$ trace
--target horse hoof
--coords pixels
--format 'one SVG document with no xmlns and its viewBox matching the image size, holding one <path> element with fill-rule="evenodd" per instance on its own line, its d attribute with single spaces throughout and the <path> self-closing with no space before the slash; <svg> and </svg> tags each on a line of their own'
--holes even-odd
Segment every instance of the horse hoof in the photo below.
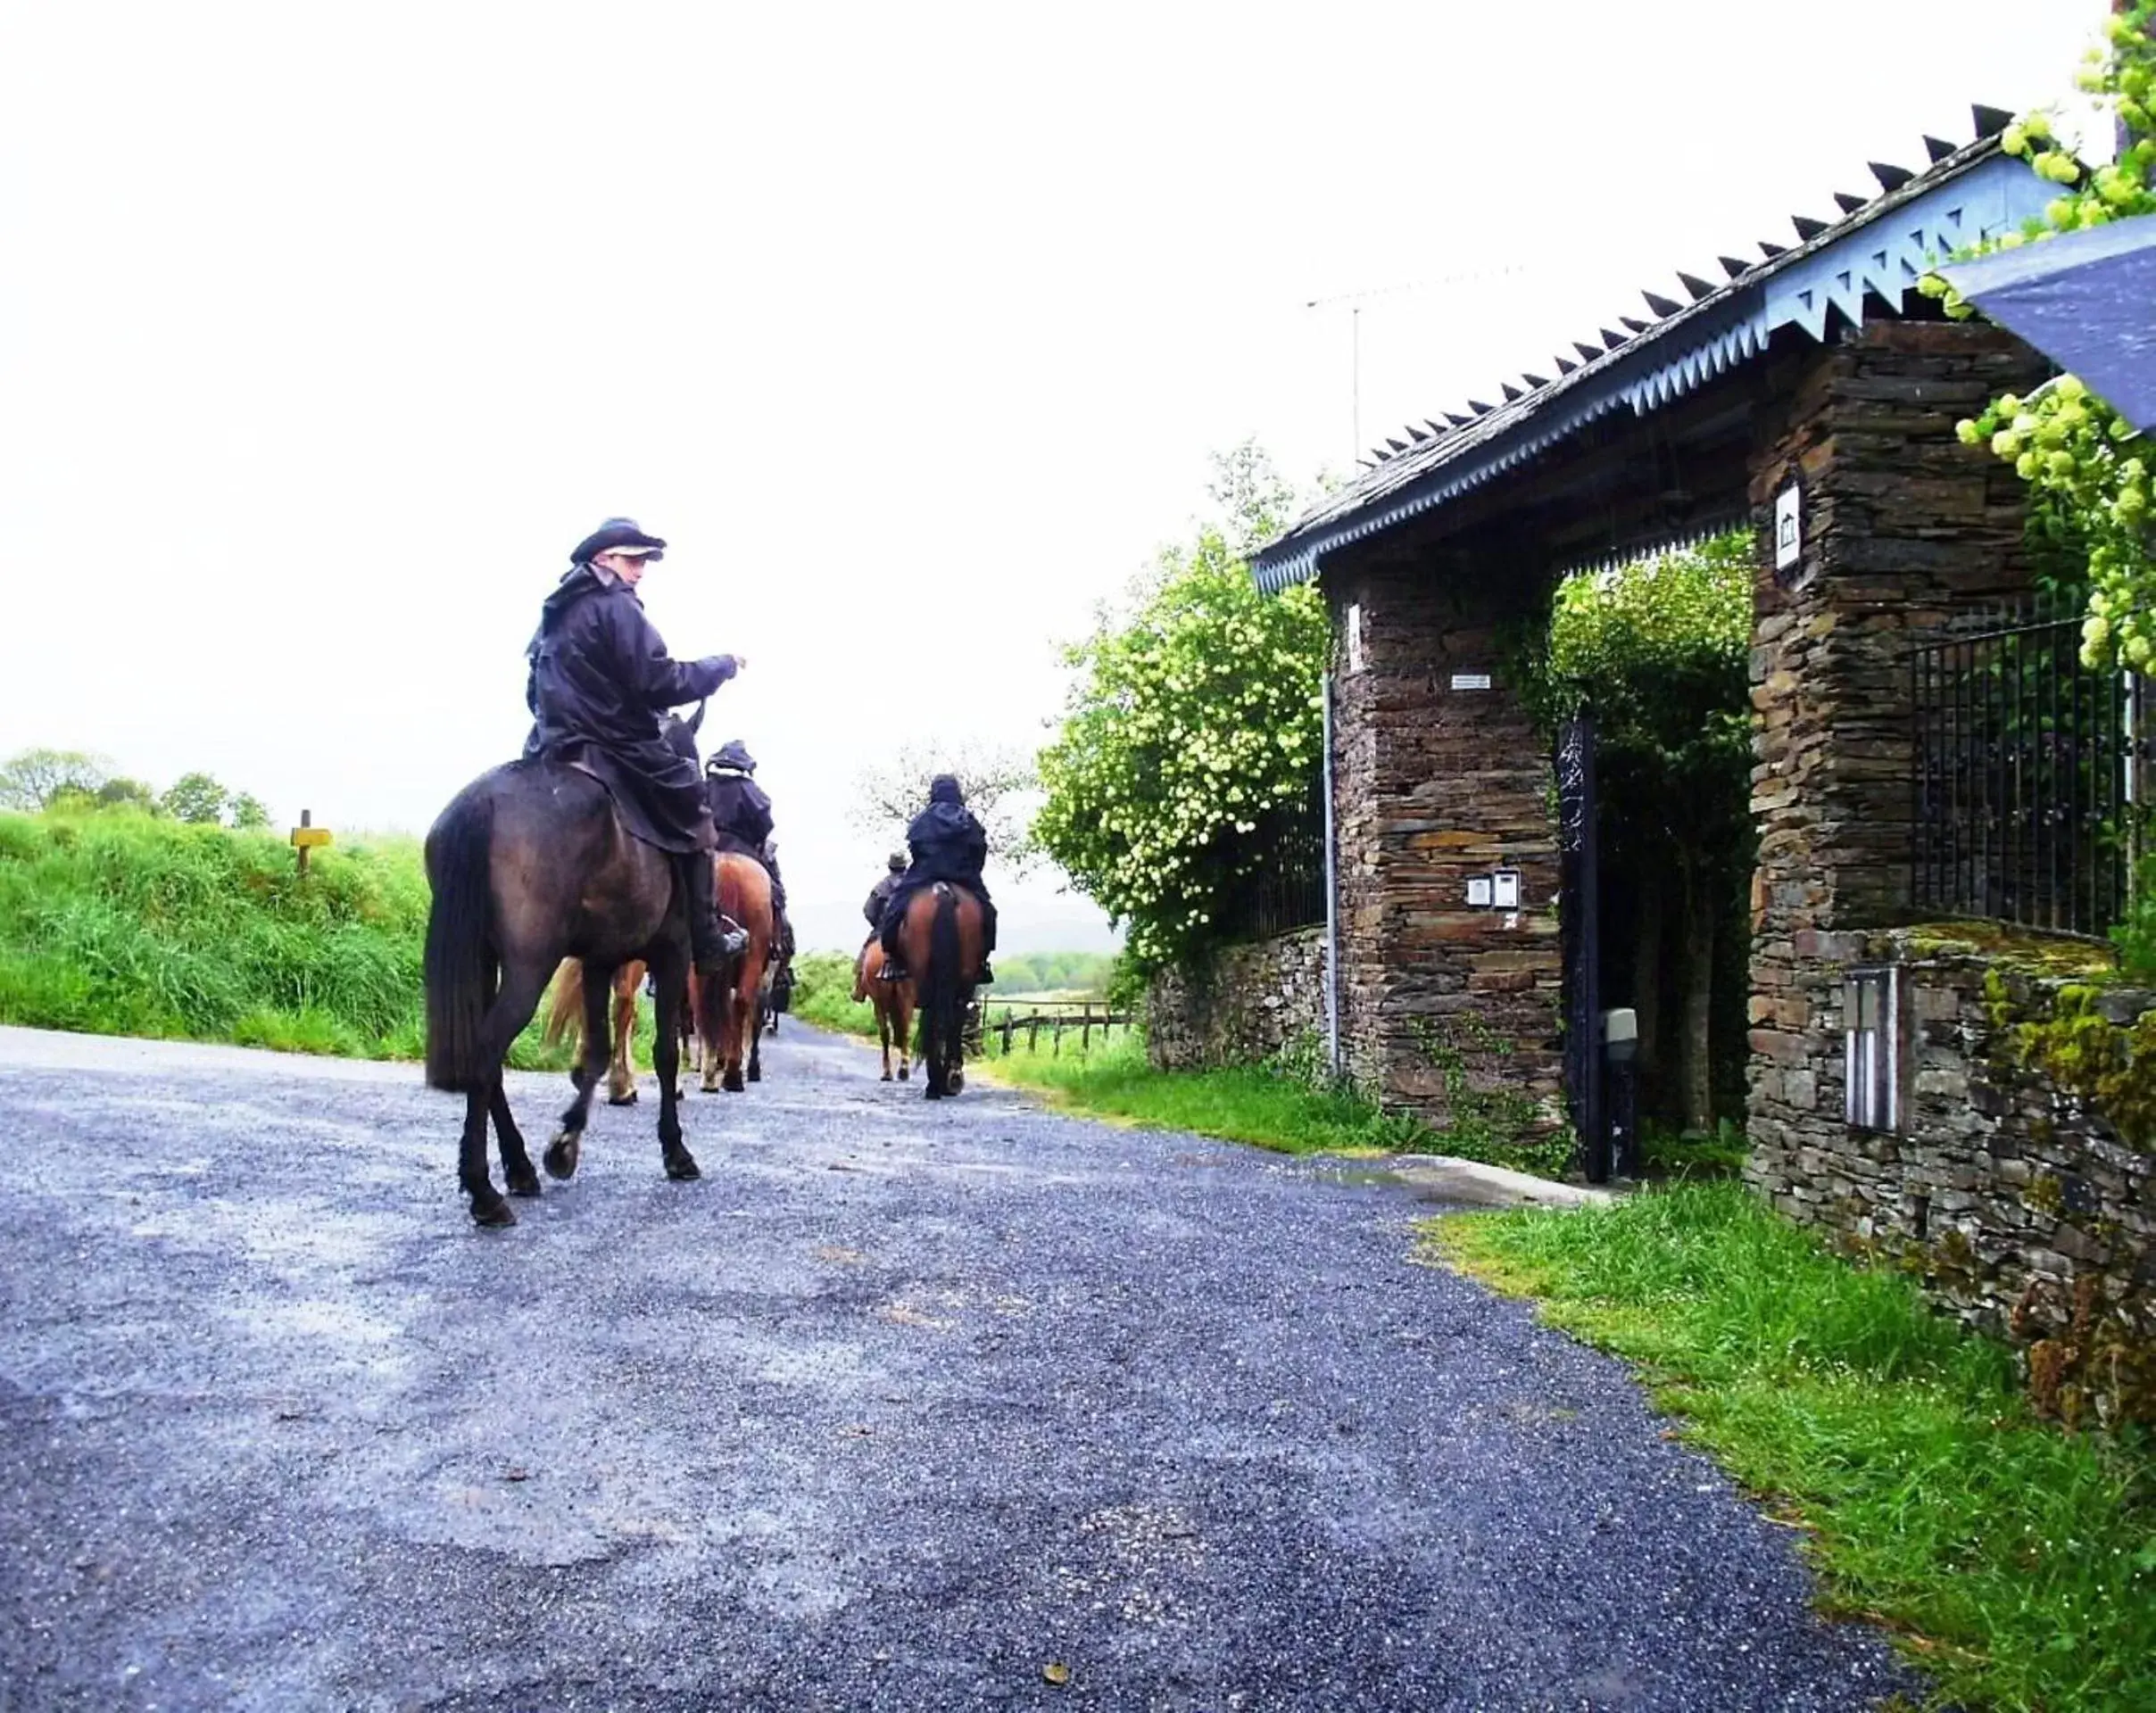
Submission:
<svg viewBox="0 0 2156 1713">
<path fill-rule="evenodd" d="M 577 1167 L 580 1149 L 580 1138 L 566 1132 L 557 1138 L 545 1152 L 543 1162 L 547 1173 L 560 1180 L 567 1180 L 572 1178 Z"/>
<path fill-rule="evenodd" d="M 909 1068 L 902 1066 L 897 1073 L 898 1080 L 902 1081 L 909 1081 Z M 885 1080 L 890 1080 L 887 1072 Z"/>
<path fill-rule="evenodd" d="M 720 1092 L 720 1086 L 717 1079 L 716 1073 L 706 1073 L 700 1085 L 701 1092 L 708 1094 Z"/>
<path fill-rule="evenodd" d="M 965 1085 L 963 1075 L 954 1072 L 948 1079 L 946 1091 L 948 1096 L 955 1096 L 961 1093 Z"/>
<path fill-rule="evenodd" d="M 925 1098 L 931 1100 L 936 1100 L 943 1097 L 943 1091 L 932 1083 L 925 1089 Z"/>
<path fill-rule="evenodd" d="M 761 1080 L 760 1067 L 751 1067 L 746 1073 L 746 1080 L 750 1082 L 760 1083 Z"/>
<path fill-rule="evenodd" d="M 509 1196 L 525 1199 L 538 1198 L 542 1194 L 542 1185 L 536 1173 L 527 1165 L 521 1170 L 506 1175 Z"/>
<path fill-rule="evenodd" d="M 613 1106 L 626 1106 L 637 1105 L 639 1097 L 638 1091 L 633 1088 L 625 1093 L 609 1094 L 608 1104 Z"/>
<path fill-rule="evenodd" d="M 490 1188 L 485 1198 L 474 1196 L 471 1205 L 471 1215 L 476 1224 L 482 1228 L 500 1228 L 514 1226 L 518 1221 L 514 1212 L 503 1199 Z"/>
<path fill-rule="evenodd" d="M 666 1157 L 665 1168 L 668 1178 L 676 1181 L 687 1181 L 698 1179 L 701 1177 L 701 1168 L 685 1148 Z"/>
<path fill-rule="evenodd" d="M 887 1083 L 893 1080 L 893 1073 L 886 1069 L 882 1074 L 881 1080 Z"/>
<path fill-rule="evenodd" d="M 723 1081 L 723 1087 L 726 1092 L 740 1093 L 745 1091 L 745 1082 L 740 1072 L 728 1072 Z"/>
</svg>

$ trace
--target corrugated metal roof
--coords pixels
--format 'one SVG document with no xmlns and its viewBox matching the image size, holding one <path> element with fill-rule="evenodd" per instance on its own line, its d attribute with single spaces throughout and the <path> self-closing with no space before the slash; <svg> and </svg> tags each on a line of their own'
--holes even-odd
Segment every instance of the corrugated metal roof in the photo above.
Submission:
<svg viewBox="0 0 2156 1713">
<path fill-rule="evenodd" d="M 2010 118 L 1997 110 L 1977 108 L 1978 140 L 1959 149 L 1926 137 L 1931 164 L 1920 173 L 1879 163 L 1871 169 L 1883 191 L 1869 200 L 1840 194 L 1845 217 L 1833 224 L 1795 217 L 1801 243 L 1789 248 L 1762 243 L 1761 263 L 1719 259 L 1729 279 L 1719 286 L 1679 273 L 1689 303 L 1643 293 L 1658 320 L 1622 318 L 1629 334 L 1600 329 L 1602 349 L 1574 341 L 1581 363 L 1557 358 L 1558 378 L 1525 376 L 1532 390 L 1505 386 L 1506 402 L 1495 408 L 1472 400 L 1468 416 L 1448 413 L 1393 441 L 1363 477 L 1313 510 L 1251 559 L 1259 585 L 1271 592 L 1314 577 L 1329 551 L 1376 534 L 1481 486 L 1604 416 L 1626 409 L 1644 416 L 1762 352 L 1776 329 L 1795 326 L 1822 340 L 1833 310 L 1861 324 L 1873 298 L 1898 312 L 1907 294 L 1936 261 L 2040 215 L 2052 192 L 2025 164 L 2001 153 L 1997 137 Z"/>
</svg>

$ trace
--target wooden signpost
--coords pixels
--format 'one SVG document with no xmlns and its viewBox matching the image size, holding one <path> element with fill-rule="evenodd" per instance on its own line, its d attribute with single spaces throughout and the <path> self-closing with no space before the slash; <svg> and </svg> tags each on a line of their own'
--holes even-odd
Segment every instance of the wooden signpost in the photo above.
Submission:
<svg viewBox="0 0 2156 1713">
<path fill-rule="evenodd" d="M 303 809 L 299 826 L 291 831 L 289 840 L 297 852 L 298 874 L 303 879 L 308 872 L 310 853 L 312 848 L 329 847 L 334 840 L 329 830 L 312 827 L 310 810 Z"/>
</svg>

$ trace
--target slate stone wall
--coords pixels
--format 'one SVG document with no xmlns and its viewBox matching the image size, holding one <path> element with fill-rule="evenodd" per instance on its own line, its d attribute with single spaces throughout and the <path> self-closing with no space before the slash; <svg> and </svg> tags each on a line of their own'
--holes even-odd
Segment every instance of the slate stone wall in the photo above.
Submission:
<svg viewBox="0 0 2156 1713">
<path fill-rule="evenodd" d="M 2033 972 L 2014 958 L 1949 936 L 1962 930 L 1917 930 L 1825 934 L 1815 953 L 1837 980 L 1849 967 L 1892 964 L 1900 970 L 1900 1127 L 1894 1132 L 1855 1130 L 1840 1122 L 1843 1080 L 1839 1005 L 1821 1020 L 1837 1049 L 1806 1073 L 1818 1084 L 1817 1125 L 1795 1146 L 1754 1150 L 1746 1175 L 1779 1211 L 1907 1270 L 1943 1309 L 2023 1347 L 2037 1401 L 2068 1418 L 2156 1419 L 2156 993 L 2089 987 L 2074 978 Z"/>
<path fill-rule="evenodd" d="M 1265 1060 L 1304 1039 L 1325 1039 L 1324 931 L 1318 927 L 1218 951 L 1194 965 L 1161 971 L 1148 985 L 1146 1020 L 1149 1059 L 1158 1068 L 1180 1071 Z"/>
<path fill-rule="evenodd" d="M 1764 425 L 1750 494 L 1761 542 L 1750 674 L 1755 721 L 1752 810 L 1761 835 L 1754 897 L 1748 1130 L 1755 1154 L 1770 1172 L 1802 1153 L 1847 1146 L 1841 1122 L 1841 933 L 1889 926 L 1907 912 L 1911 865 L 1912 695 L 1907 650 L 1913 635 L 1935 628 L 1958 610 L 2024 588 L 2022 487 L 2011 469 L 1984 449 L 1961 446 L 1954 426 L 2003 389 L 2027 385 L 2042 369 L 2024 345 L 1986 326 L 1882 321 L 1814 355 L 1776 390 L 1784 408 Z M 1801 485 L 1804 545 L 1798 566 L 1778 572 L 1772 542 L 1775 498 L 1792 481 Z"/>
<path fill-rule="evenodd" d="M 1561 1122 L 1556 856 L 1547 749 L 1504 674 L 1502 630 L 1541 589 L 1540 567 L 1488 565 L 1327 571 L 1324 585 L 1339 640 L 1335 679 L 1334 813 L 1337 831 L 1341 1032 L 1346 1070 L 1391 1109 L 1412 1111 L 1443 1130 L 1450 1115 L 1443 1064 L 1431 1045 L 1458 1055 L 1472 1086 L 1504 1086 L 1529 1096 L 1547 1125 Z M 1522 908 L 1506 913 L 1467 907 L 1467 878 L 1506 868 L 1521 872 Z M 1455 674 L 1488 674 L 1490 689 L 1455 688 Z M 1360 610 L 1360 640 L 1351 650 L 1346 631 L 1350 606 Z"/>
<path fill-rule="evenodd" d="M 1774 390 L 1782 408 L 1762 426 L 1750 495 L 1761 541 L 1751 671 L 1755 722 L 1752 807 L 1762 837 L 1754 890 L 1748 1178 L 1784 1213 L 1903 1264 L 1945 1309 L 2023 1345 L 2038 1398 L 2066 1414 L 2150 1415 L 2152 1222 L 2156 1208 L 2150 1155 L 2042 1046 L 2042 1020 L 2081 1003 L 2071 982 L 2027 975 L 2026 961 L 1909 928 L 1913 759 L 1910 642 L 1960 613 L 2026 590 L 2021 484 L 2000 459 L 1958 443 L 1953 426 L 2003 390 L 2027 390 L 2045 370 L 2011 336 L 1983 326 L 1880 321 L 1781 375 Z M 1893 1134 L 1846 1124 L 1845 982 L 1850 969 L 1890 962 L 1902 970 L 1901 1117 Z M 1778 571 L 1772 545 L 1775 497 L 1794 481 L 1801 489 L 1804 546 L 1798 565 Z"/>
</svg>

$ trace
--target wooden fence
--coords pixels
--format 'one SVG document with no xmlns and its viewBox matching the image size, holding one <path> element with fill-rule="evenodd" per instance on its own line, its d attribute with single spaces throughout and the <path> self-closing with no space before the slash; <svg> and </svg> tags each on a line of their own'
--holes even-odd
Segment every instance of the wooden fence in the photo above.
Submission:
<svg viewBox="0 0 2156 1713">
<path fill-rule="evenodd" d="M 1052 1056 L 1059 1056 L 1063 1037 L 1066 1031 L 1076 1031 L 1080 1053 L 1089 1052 L 1093 1032 L 1099 1031 L 1105 1042 L 1117 1027 L 1128 1034 L 1133 1025 L 1131 1013 L 1082 1001 L 1075 1005 L 1032 1005 L 1022 1012 L 1016 1006 L 982 1006 L 982 1036 L 984 1042 L 999 1040 L 1003 1055 L 1011 1054 L 1016 1035 L 1024 1034 L 1030 1052 L 1036 1051 L 1043 1030 L 1050 1036 Z"/>
</svg>

